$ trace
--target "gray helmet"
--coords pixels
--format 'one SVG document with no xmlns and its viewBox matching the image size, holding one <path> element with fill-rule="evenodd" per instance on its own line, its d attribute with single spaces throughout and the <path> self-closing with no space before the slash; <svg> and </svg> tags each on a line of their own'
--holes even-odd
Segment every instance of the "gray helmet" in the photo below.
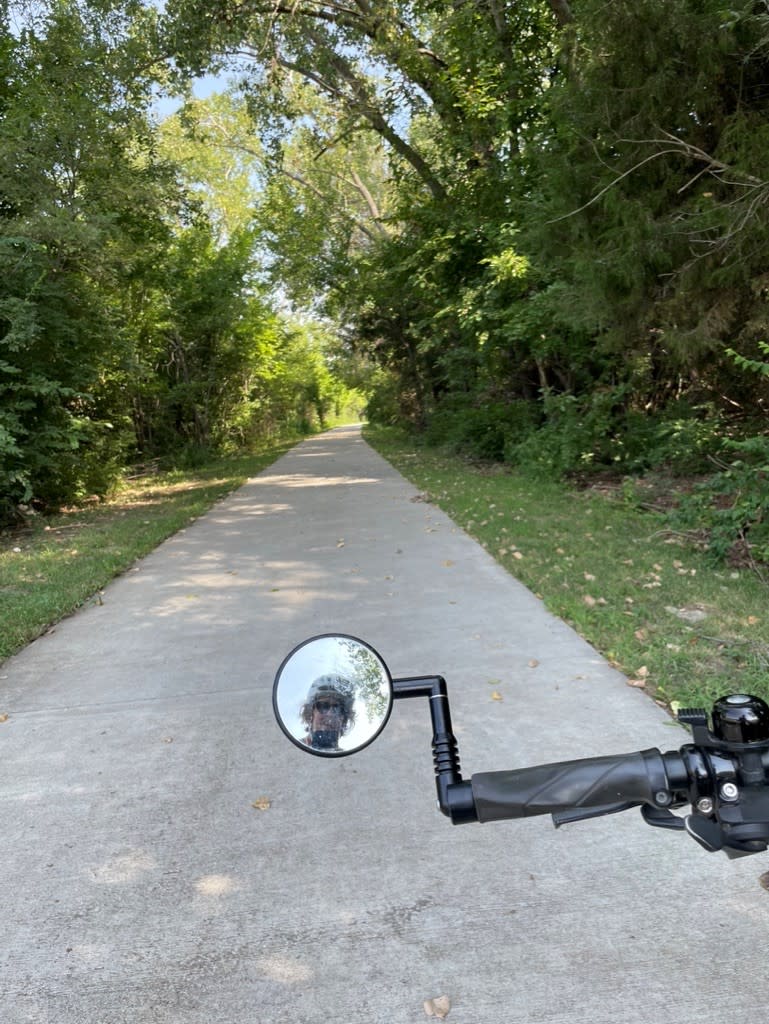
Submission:
<svg viewBox="0 0 769 1024">
<path fill-rule="evenodd" d="M 307 705 L 313 705 L 318 698 L 328 696 L 340 700 L 344 708 L 345 713 L 348 718 L 353 708 L 354 698 L 352 685 L 347 679 L 339 675 L 328 674 L 320 677 L 313 682 L 308 693 L 307 700 Z"/>
</svg>

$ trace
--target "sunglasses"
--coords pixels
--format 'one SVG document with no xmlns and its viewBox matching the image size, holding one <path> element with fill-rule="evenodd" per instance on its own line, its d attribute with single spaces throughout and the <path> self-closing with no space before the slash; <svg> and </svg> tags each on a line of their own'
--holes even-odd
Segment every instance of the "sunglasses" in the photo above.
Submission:
<svg viewBox="0 0 769 1024">
<path fill-rule="evenodd" d="M 317 701 L 314 705 L 315 710 L 326 713 L 336 713 L 340 715 L 344 714 L 344 706 L 339 702 L 324 701 Z"/>
</svg>

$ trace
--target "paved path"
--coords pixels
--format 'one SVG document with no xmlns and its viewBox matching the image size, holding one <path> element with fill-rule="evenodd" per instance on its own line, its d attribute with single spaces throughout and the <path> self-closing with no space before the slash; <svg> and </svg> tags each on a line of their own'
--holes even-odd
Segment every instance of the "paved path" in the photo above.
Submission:
<svg viewBox="0 0 769 1024">
<path fill-rule="evenodd" d="M 769 895 L 757 885 L 769 856 L 733 862 L 707 854 L 684 836 L 648 829 L 635 812 L 554 830 L 548 818 L 454 828 L 435 810 L 428 709 L 421 701 L 398 702 L 384 736 L 357 757 L 325 761 L 307 756 L 285 740 L 272 719 L 270 698 L 273 675 L 287 650 L 311 634 L 337 630 L 367 638 L 399 675 L 445 674 L 466 774 L 576 756 L 681 744 L 684 734 L 485 553 L 360 440 L 358 429 L 342 428 L 306 441 L 112 584 L 103 597 L 0 668 L 0 779 L 0 1021 L 4 1024 L 357 1024 L 425 1021 L 423 999 L 447 994 L 455 1024 L 690 1024 L 762 1017 L 769 1002 Z M 265 796 L 269 810 L 251 806 Z"/>
</svg>

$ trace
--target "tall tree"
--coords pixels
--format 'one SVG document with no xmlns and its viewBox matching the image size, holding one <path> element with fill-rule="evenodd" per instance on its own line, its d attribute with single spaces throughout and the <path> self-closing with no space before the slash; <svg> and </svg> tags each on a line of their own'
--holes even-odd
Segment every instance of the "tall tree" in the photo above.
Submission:
<svg viewBox="0 0 769 1024">
<path fill-rule="evenodd" d="M 171 190 L 171 182 L 153 158 L 152 132 L 146 115 L 152 84 L 149 74 L 138 75 L 133 65 L 141 47 L 141 24 L 153 21 L 138 4 L 121 11 L 95 10 L 74 2 L 62 2 L 44 11 L 38 22 L 4 39 L 5 88 L 0 130 L 0 190 L 5 215 L 0 220 L 0 415 L 3 451 L 0 490 L 4 504 L 34 498 L 55 503 L 106 485 L 130 440 L 126 407 L 119 397 L 128 341 L 121 294 L 165 235 L 160 211 Z"/>
<path fill-rule="evenodd" d="M 636 371 L 642 402 L 660 404 L 688 389 L 703 396 L 729 390 L 730 364 L 724 353 L 726 344 L 740 338 L 750 347 L 764 333 L 766 320 L 760 292 L 768 230 L 764 160 L 769 95 L 765 87 L 768 39 L 766 17 L 751 3 L 739 3 L 727 11 L 717 2 L 668 4 L 650 0 L 634 4 L 581 4 L 575 34 L 575 75 L 563 78 L 551 92 L 552 130 L 540 143 L 539 186 L 526 216 L 528 241 L 539 265 L 552 266 L 560 279 L 550 305 L 553 319 L 587 330 L 617 370 L 618 362 Z"/>
</svg>

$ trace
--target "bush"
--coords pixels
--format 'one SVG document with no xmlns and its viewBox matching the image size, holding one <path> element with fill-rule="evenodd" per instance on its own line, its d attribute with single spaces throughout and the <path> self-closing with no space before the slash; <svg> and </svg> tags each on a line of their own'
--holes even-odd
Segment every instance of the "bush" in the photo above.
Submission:
<svg viewBox="0 0 769 1024">
<path fill-rule="evenodd" d="M 681 402 L 672 405 L 656 416 L 640 412 L 628 413 L 622 434 L 625 467 L 628 472 L 635 473 L 663 467 L 675 475 L 701 474 L 712 470 L 712 460 L 722 451 L 727 426 L 721 413 L 711 405 L 697 405 Z"/>
<path fill-rule="evenodd" d="M 371 393 L 364 411 L 365 417 L 372 423 L 387 426 L 391 426 L 402 422 L 405 417 L 404 412 L 404 397 L 401 386 L 395 375 L 382 368 L 375 370 L 370 383 Z"/>
<path fill-rule="evenodd" d="M 518 400 L 507 402 L 491 402 L 481 405 L 473 405 L 462 403 L 447 403 L 439 407 L 430 418 L 425 437 L 429 445 L 444 445 L 456 452 L 483 460 L 504 461 L 509 446 L 517 444 L 536 427 L 537 413 L 534 403 Z"/>
<path fill-rule="evenodd" d="M 706 532 L 708 550 L 716 560 L 721 561 L 740 549 L 747 550 L 754 561 L 769 564 L 769 436 L 758 435 L 741 440 L 725 440 L 724 448 L 739 455 L 682 499 L 677 509 L 670 514 L 669 521 L 674 528 Z"/>
<path fill-rule="evenodd" d="M 543 396 L 544 422 L 540 428 L 506 450 L 506 460 L 525 471 L 556 478 L 593 469 L 611 469 L 619 473 L 635 474 L 662 467 L 677 475 L 705 472 L 712 467 L 712 458 L 722 450 L 727 426 L 716 408 L 677 403 L 657 416 L 627 408 L 627 387 L 598 389 L 589 395 L 580 396 L 548 393 Z"/>
<path fill-rule="evenodd" d="M 519 442 L 510 444 L 505 451 L 506 460 L 524 471 L 547 477 L 556 478 L 598 467 L 613 466 L 625 458 L 617 433 L 618 418 L 615 411 L 624 396 L 620 390 L 604 389 L 579 398 L 571 394 L 544 393 L 543 400 L 545 420 L 542 426 Z"/>
</svg>

